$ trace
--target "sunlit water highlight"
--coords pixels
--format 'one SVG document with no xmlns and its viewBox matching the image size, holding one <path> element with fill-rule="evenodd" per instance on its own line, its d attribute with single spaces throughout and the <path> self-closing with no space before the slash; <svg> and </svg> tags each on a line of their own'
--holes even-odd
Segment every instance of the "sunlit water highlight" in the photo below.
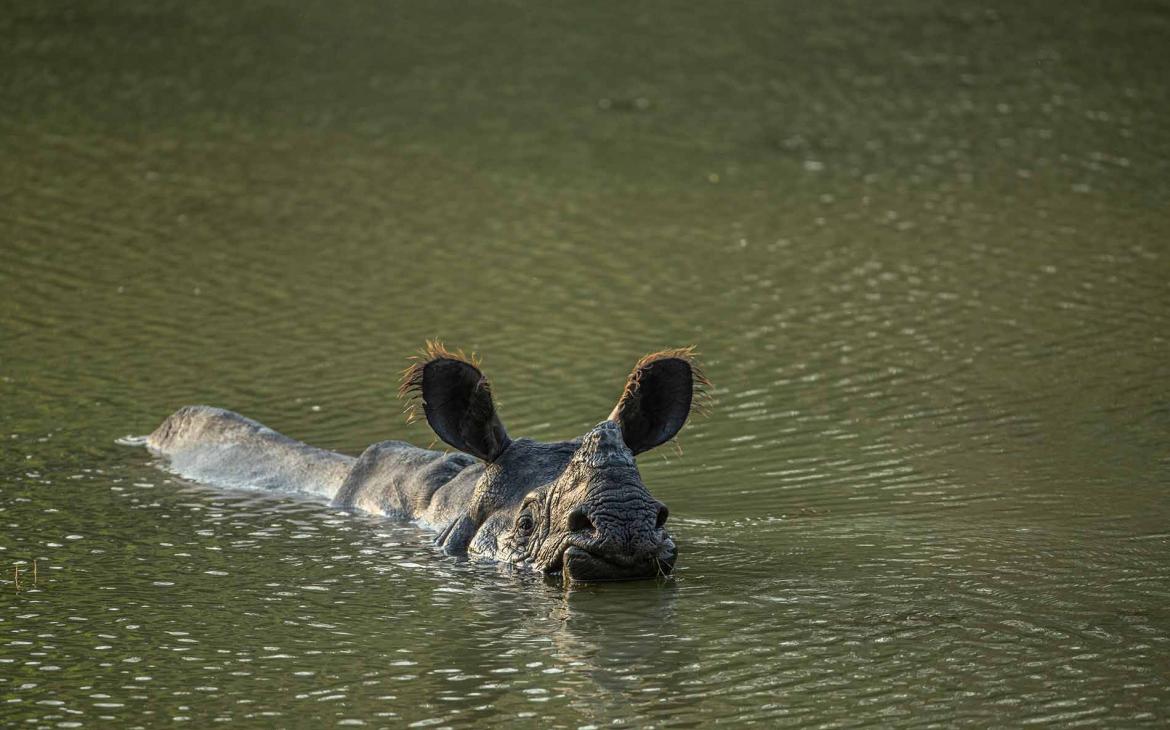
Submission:
<svg viewBox="0 0 1170 730">
<path fill-rule="evenodd" d="M 1170 370 L 1170 91 L 1170 16 L 1158 4 L 794 4 L 679 10 L 673 6 L 245 4 L 227 10 L 164 2 L 106 8 L 67 2 L 14 4 L 0 14 L 0 726 L 238 726 L 702 726 L 722 721 L 801 725 L 1164 725 L 1170 712 Z M 633 361 L 651 349 L 697 343 L 715 385 L 712 415 L 689 423 L 680 442 L 640 458 L 646 484 L 668 506 L 681 557 L 671 580 L 579 588 L 439 556 L 421 529 L 338 513 L 315 501 L 184 484 L 117 438 L 148 432 L 179 405 L 202 402 L 232 408 L 312 444 L 351 453 L 386 437 L 430 444 L 425 426 L 404 424 L 392 388 L 406 356 L 432 335 L 482 352 L 510 433 L 551 440 L 580 434 L 607 414 Z"/>
</svg>

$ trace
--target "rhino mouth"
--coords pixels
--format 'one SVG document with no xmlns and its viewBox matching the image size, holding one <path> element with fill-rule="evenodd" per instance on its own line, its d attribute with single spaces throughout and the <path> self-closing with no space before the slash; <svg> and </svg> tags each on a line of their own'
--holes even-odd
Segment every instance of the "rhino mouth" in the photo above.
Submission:
<svg viewBox="0 0 1170 730">
<path fill-rule="evenodd" d="M 559 568 L 566 582 L 586 583 L 644 579 L 667 576 L 671 572 L 677 556 L 677 550 L 673 544 L 668 543 L 656 555 L 644 556 L 640 558 L 628 558 L 624 556 L 618 559 L 600 555 L 578 546 L 568 546 L 561 555 Z"/>
</svg>

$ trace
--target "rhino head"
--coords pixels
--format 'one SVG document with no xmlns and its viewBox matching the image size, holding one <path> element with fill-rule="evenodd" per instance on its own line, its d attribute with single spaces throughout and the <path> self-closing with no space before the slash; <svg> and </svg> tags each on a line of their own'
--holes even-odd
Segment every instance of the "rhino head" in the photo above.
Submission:
<svg viewBox="0 0 1170 730">
<path fill-rule="evenodd" d="M 404 375 L 402 393 L 412 399 L 438 437 L 447 444 L 482 461 L 466 511 L 440 539 L 450 552 L 466 552 L 580 582 L 644 578 L 670 574 L 677 556 L 677 548 L 666 527 L 668 508 L 652 496 L 640 476 L 635 457 L 675 437 L 709 384 L 694 359 L 693 348 L 663 351 L 646 356 L 635 365 L 614 408 L 606 419 L 576 440 L 548 443 L 509 436 L 493 404 L 490 385 L 476 360 L 429 342 L 427 350 Z"/>
</svg>

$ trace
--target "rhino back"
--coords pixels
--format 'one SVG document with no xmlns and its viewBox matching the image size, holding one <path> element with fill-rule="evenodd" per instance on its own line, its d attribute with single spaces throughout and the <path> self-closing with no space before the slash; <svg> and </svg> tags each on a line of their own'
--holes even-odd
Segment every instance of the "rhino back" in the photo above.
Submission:
<svg viewBox="0 0 1170 730">
<path fill-rule="evenodd" d="M 279 433 L 258 422 L 231 411 L 202 405 L 183 407 L 165 420 L 147 439 L 147 448 L 168 459 L 172 470 L 185 478 L 222 487 L 304 492 L 332 498 L 345 479 L 355 461 L 353 457 L 313 447 Z"/>
</svg>

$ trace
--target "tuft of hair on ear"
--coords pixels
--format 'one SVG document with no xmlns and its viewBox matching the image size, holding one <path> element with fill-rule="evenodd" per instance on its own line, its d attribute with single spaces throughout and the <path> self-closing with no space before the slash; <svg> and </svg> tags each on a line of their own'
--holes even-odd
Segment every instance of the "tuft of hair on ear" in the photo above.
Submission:
<svg viewBox="0 0 1170 730">
<path fill-rule="evenodd" d="M 690 412 L 705 416 L 709 415 L 711 407 L 711 392 L 712 384 L 699 363 L 695 344 L 682 348 L 666 349 L 646 355 L 636 363 L 628 378 L 615 410 L 619 411 L 629 398 L 636 394 L 640 386 L 642 377 L 650 370 L 649 366 L 658 361 L 669 359 L 677 359 L 686 362 L 690 369 L 692 378 L 692 398 Z"/>
<path fill-rule="evenodd" d="M 411 364 L 402 372 L 397 393 L 398 397 L 404 400 L 404 412 L 408 423 L 413 423 L 424 418 L 422 392 L 424 371 L 428 364 L 441 360 L 451 360 L 465 363 L 479 371 L 482 357 L 473 352 L 469 355 L 462 349 L 448 350 L 439 339 L 428 339 L 418 353 L 409 357 Z M 484 387 L 490 390 L 490 386 L 485 380 Z"/>
<path fill-rule="evenodd" d="M 645 356 L 637 362 L 628 377 L 622 393 L 608 419 L 619 424 L 626 444 L 635 455 L 645 452 L 674 439 L 693 412 L 706 413 L 709 408 L 711 383 L 698 364 L 694 346 L 682 348 L 662 350 Z"/>
</svg>

